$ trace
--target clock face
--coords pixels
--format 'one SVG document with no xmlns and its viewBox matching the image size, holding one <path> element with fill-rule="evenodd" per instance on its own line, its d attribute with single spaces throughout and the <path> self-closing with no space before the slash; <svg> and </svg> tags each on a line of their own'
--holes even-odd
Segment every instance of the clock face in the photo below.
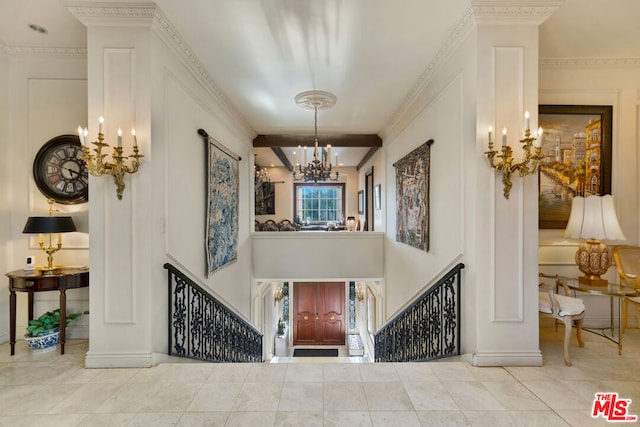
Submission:
<svg viewBox="0 0 640 427">
<path fill-rule="evenodd" d="M 53 138 L 44 144 L 35 157 L 33 169 L 34 177 L 37 187 L 45 196 L 63 204 L 85 203 L 88 199 L 88 172 L 84 161 L 80 159 L 81 147 L 78 135 L 62 135 Z"/>
</svg>

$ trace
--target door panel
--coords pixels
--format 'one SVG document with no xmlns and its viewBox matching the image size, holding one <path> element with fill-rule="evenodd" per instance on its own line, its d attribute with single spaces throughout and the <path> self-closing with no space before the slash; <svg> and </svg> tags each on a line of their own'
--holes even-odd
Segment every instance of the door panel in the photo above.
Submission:
<svg viewBox="0 0 640 427">
<path fill-rule="evenodd" d="M 294 345 L 303 344 L 315 344 L 319 341 L 318 318 L 318 296 L 317 283 L 295 283 L 293 303 L 294 321 Z"/>
<path fill-rule="evenodd" d="M 319 298 L 320 308 L 320 344 L 335 345 L 344 345 L 345 341 L 344 318 L 344 309 L 345 303 L 344 298 L 345 284 L 342 282 L 333 282 L 329 283 L 323 283 L 319 288 L 320 300 Z"/>
<path fill-rule="evenodd" d="M 294 315 L 294 345 L 345 345 L 345 325 L 344 320 L 345 300 L 345 282 L 306 282 L 304 283 L 294 283 L 293 309 Z"/>
</svg>

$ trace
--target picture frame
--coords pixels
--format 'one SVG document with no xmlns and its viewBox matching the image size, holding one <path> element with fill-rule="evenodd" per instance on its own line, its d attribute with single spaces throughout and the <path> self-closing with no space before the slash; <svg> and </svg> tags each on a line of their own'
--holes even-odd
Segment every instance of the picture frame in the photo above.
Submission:
<svg viewBox="0 0 640 427">
<path fill-rule="evenodd" d="M 577 196 L 602 195 L 611 193 L 612 155 L 612 106 L 596 105 L 539 105 L 538 122 L 543 131 L 542 142 L 542 153 L 544 157 L 540 164 L 538 172 L 539 204 L 539 229 L 565 229 L 571 209 L 572 197 Z"/>
<path fill-rule="evenodd" d="M 359 190 L 358 193 L 358 214 L 364 214 L 364 190 Z"/>
<path fill-rule="evenodd" d="M 379 184 L 374 187 L 374 209 L 377 210 L 381 210 L 381 184 Z"/>
</svg>

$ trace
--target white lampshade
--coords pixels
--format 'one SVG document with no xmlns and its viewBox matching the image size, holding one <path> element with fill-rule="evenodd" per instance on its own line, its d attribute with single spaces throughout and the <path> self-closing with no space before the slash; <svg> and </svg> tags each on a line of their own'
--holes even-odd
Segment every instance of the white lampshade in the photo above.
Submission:
<svg viewBox="0 0 640 427">
<path fill-rule="evenodd" d="M 565 237 L 577 239 L 593 239 L 611 241 L 617 241 L 626 240 L 618 221 L 613 202 L 613 196 L 609 195 L 602 196 L 590 196 L 585 198 L 578 196 L 573 198 L 571 211 L 568 223 L 564 233 Z"/>
</svg>

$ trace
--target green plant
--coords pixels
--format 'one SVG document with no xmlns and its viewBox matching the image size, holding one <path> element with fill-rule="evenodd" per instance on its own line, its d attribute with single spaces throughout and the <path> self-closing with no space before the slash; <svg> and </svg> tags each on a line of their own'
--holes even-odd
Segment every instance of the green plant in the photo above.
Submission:
<svg viewBox="0 0 640 427">
<path fill-rule="evenodd" d="M 60 325 L 60 309 L 55 309 L 55 310 L 46 312 L 37 318 L 29 321 L 29 326 L 25 329 L 30 336 L 35 336 L 43 332 L 58 328 Z M 68 313 L 66 316 L 66 325 L 79 317 L 83 314 L 89 314 L 86 310 L 84 313 Z"/>
</svg>

